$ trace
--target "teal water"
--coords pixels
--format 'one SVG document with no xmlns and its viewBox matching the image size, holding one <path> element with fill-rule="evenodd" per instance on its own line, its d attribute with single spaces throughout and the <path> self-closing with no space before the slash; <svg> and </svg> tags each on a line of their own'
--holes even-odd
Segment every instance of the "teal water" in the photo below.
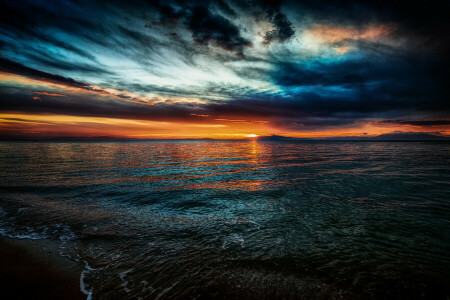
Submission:
<svg viewBox="0 0 450 300">
<path fill-rule="evenodd" d="M 60 253 L 87 266 L 80 276 L 81 290 L 91 299 L 167 299 L 180 298 L 203 299 L 361 299 L 411 298 L 447 299 L 450 295 L 450 142 L 238 142 L 58 143 L 9 143 L 0 143 L 0 234 L 11 238 L 50 239 L 59 243 Z"/>
</svg>

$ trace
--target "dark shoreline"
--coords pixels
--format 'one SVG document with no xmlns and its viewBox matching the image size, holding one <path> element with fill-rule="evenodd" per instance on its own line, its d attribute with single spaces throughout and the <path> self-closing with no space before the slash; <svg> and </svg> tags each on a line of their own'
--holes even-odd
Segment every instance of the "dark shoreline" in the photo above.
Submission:
<svg viewBox="0 0 450 300">
<path fill-rule="evenodd" d="M 86 299 L 80 290 L 80 274 L 82 270 L 82 266 L 64 257 L 60 256 L 54 243 L 44 240 L 19 240 L 0 237 L 0 286 L 1 294 L 3 299 Z"/>
</svg>

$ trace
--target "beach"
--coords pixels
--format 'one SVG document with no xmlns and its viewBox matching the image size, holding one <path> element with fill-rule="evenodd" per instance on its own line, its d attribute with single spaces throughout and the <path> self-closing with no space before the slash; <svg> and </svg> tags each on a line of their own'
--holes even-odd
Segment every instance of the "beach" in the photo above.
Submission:
<svg viewBox="0 0 450 300">
<path fill-rule="evenodd" d="M 10 239 L 2 237 L 0 240 L 0 288 L 3 299 L 86 299 L 80 290 L 80 274 L 82 270 L 82 266 L 74 262 L 59 255 L 55 246 L 53 243 L 45 240 L 24 240 Z"/>
</svg>

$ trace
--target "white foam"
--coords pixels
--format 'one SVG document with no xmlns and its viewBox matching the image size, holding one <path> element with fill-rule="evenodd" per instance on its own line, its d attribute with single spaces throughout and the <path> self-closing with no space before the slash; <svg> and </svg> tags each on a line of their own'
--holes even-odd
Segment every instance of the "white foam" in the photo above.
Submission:
<svg viewBox="0 0 450 300">
<path fill-rule="evenodd" d="M 155 299 L 156 300 L 157 300 L 163 296 L 179 283 L 179 281 L 176 282 L 171 286 L 165 289 L 160 293 L 159 293 Z"/>
<path fill-rule="evenodd" d="M 82 272 L 80 276 L 80 288 L 81 292 L 87 296 L 87 300 L 91 300 L 92 299 L 93 291 L 92 289 L 90 290 L 87 289 L 84 281 L 86 274 L 96 269 L 91 268 L 85 260 L 85 268 Z"/>
<path fill-rule="evenodd" d="M 120 273 L 119 272 L 119 276 L 122 282 L 122 285 L 121 286 L 123 287 L 124 291 L 128 293 L 132 290 L 127 287 L 128 283 L 128 281 L 123 278 L 127 275 L 127 274 L 133 270 L 134 269 L 129 269 L 131 270 L 124 271 Z"/>
<path fill-rule="evenodd" d="M 8 217 L 6 212 L 0 207 L 0 235 L 10 238 L 17 239 L 29 239 L 33 240 L 46 239 L 54 237 L 58 237 L 59 240 L 64 243 L 73 240 L 77 238 L 76 234 L 72 232 L 69 226 L 61 224 L 55 224 L 35 226 L 19 226 L 16 221 L 15 217 Z"/>
<path fill-rule="evenodd" d="M 141 282 L 143 286 L 141 292 L 149 291 L 150 293 L 150 294 L 154 292 L 156 290 L 151 286 L 148 284 L 150 283 L 144 280 L 142 281 Z"/>
<path fill-rule="evenodd" d="M 66 226 L 62 226 L 62 233 L 59 237 L 59 240 L 64 243 L 68 242 L 69 241 L 75 240 L 77 238 L 76 234 L 72 231 L 71 231 L 70 227 Z M 60 226 L 59 227 L 60 229 Z"/>
<path fill-rule="evenodd" d="M 10 238 L 15 239 L 29 239 L 34 240 L 45 239 L 48 237 L 45 230 L 44 233 L 32 232 L 28 228 L 26 229 L 30 232 L 25 233 L 21 233 L 15 232 L 11 233 L 8 229 L 4 228 L 0 229 L 0 235 Z"/>
</svg>

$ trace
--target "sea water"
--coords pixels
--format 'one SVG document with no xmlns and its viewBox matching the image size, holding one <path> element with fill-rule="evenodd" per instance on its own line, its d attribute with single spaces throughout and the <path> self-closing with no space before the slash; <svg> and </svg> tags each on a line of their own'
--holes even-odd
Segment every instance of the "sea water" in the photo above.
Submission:
<svg viewBox="0 0 450 300">
<path fill-rule="evenodd" d="M 260 142 L 168 141 L 166 142 L 38 143 L 10 142 L 0 143 L 0 234 L 9 238 L 46 239 L 53 240 L 60 245 L 60 253 L 86 266 L 80 277 L 81 290 L 91 299 L 115 299 L 230 298 L 253 299 L 420 298 L 448 299 L 449 295 L 450 257 L 450 142 Z"/>
</svg>

